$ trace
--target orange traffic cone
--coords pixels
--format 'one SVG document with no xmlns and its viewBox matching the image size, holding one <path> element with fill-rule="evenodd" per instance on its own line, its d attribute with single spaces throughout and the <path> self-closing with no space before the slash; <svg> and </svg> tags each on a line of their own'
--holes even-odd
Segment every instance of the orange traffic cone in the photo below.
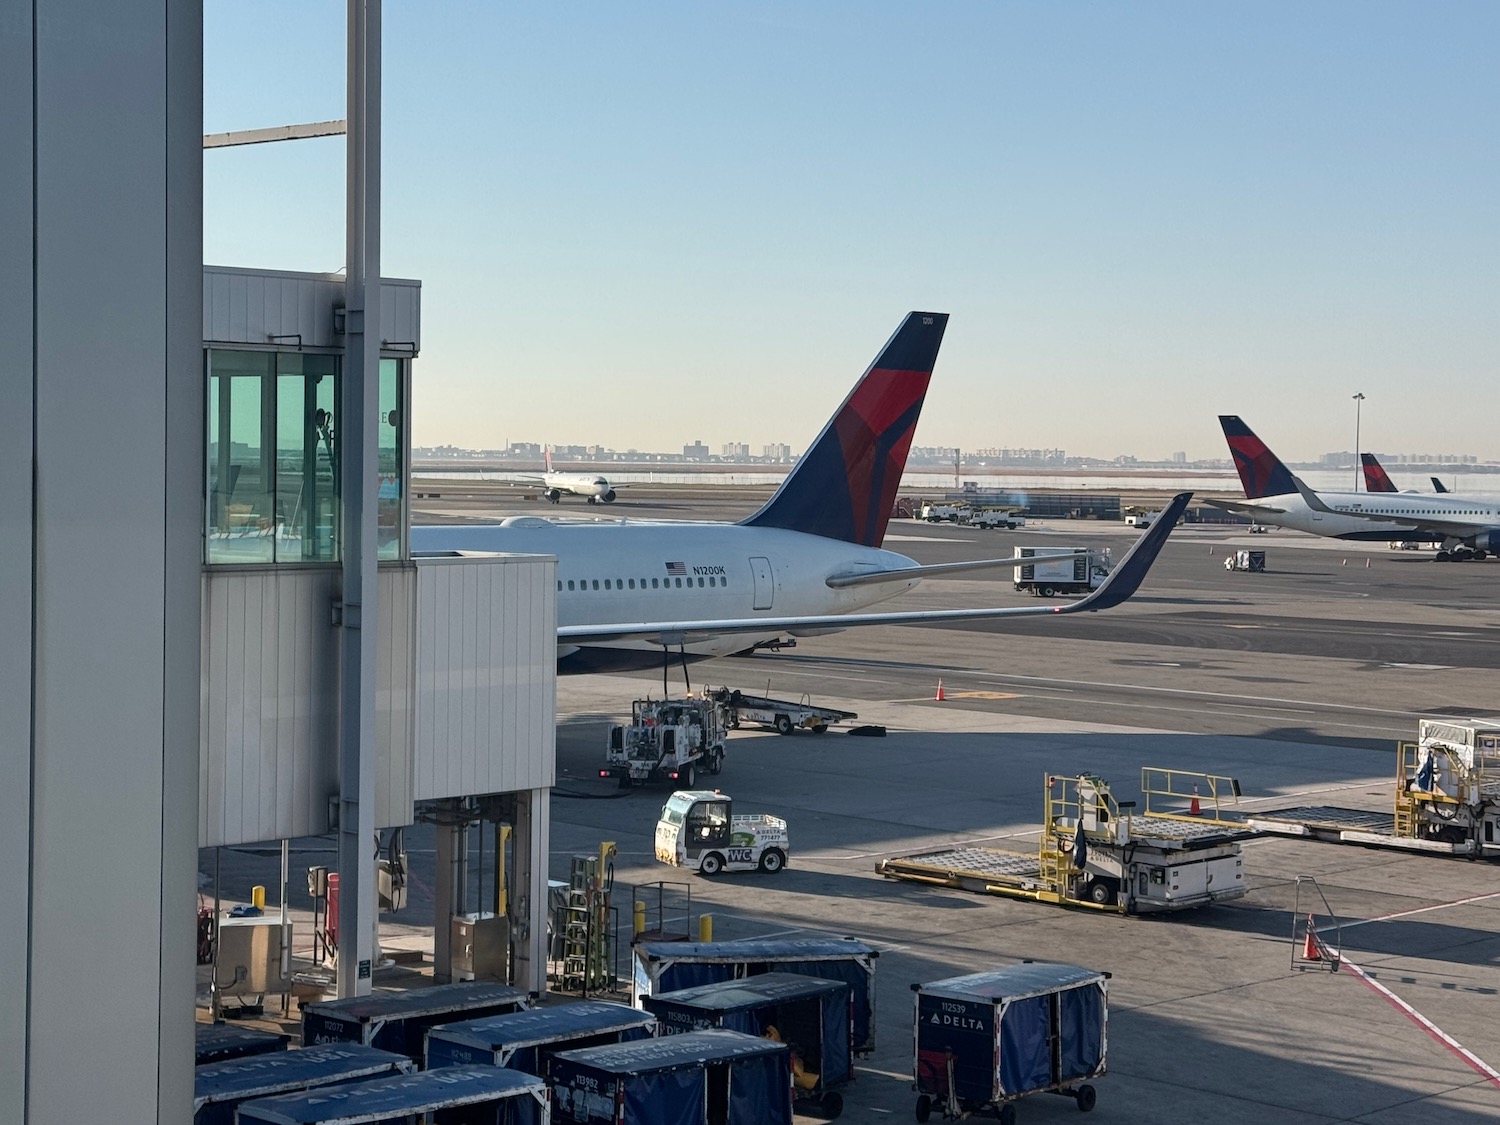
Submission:
<svg viewBox="0 0 1500 1125">
<path fill-rule="evenodd" d="M 1193 794 L 1191 799 L 1189 811 L 1190 815 L 1196 816 L 1200 815 L 1201 810 L 1197 783 L 1193 783 Z"/>
<path fill-rule="evenodd" d="M 1319 941 L 1316 934 L 1313 916 L 1309 913 L 1308 917 L 1302 957 L 1305 961 L 1318 961 L 1322 960 Z"/>
<path fill-rule="evenodd" d="M 945 694 L 941 678 L 939 678 L 934 699 L 936 701 L 940 702 L 945 701 Z"/>
</svg>

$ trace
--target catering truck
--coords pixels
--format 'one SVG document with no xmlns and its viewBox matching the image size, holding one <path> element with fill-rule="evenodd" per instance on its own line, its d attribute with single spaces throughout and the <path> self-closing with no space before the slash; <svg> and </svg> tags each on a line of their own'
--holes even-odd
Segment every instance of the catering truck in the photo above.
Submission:
<svg viewBox="0 0 1500 1125">
<path fill-rule="evenodd" d="M 1087 594 L 1102 584 L 1112 568 L 1111 554 L 1107 549 L 1095 552 L 1083 547 L 1015 547 L 1014 588 L 1018 591 L 1026 591 L 1037 597 L 1049 597 L 1068 594 Z M 1072 557 L 1037 563 L 1026 563 L 1026 559 L 1041 555 L 1053 556 L 1072 550 Z"/>
</svg>

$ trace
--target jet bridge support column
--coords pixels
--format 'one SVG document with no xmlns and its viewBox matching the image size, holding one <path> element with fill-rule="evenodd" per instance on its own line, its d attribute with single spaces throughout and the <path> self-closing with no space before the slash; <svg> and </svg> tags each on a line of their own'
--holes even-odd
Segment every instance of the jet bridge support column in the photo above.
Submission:
<svg viewBox="0 0 1500 1125">
<path fill-rule="evenodd" d="M 545 993 L 547 985 L 548 863 L 547 843 L 550 833 L 550 788 L 537 788 L 514 793 L 515 829 L 513 837 L 514 877 L 510 908 L 512 944 L 512 982 L 516 987 L 540 994 Z"/>
</svg>

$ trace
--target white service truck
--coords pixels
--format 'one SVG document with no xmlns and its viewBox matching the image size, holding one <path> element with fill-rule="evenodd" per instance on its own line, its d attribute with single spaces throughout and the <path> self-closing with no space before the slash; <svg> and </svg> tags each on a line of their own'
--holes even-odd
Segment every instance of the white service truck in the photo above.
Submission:
<svg viewBox="0 0 1500 1125">
<path fill-rule="evenodd" d="M 1161 514 L 1159 510 L 1130 509 L 1124 517 L 1124 525 L 1143 529 L 1150 527 Z"/>
<path fill-rule="evenodd" d="M 968 515 L 970 510 L 967 505 L 961 504 L 933 503 L 924 503 L 920 509 L 918 518 L 928 522 L 962 522 Z"/>
<path fill-rule="evenodd" d="M 1025 516 L 1019 513 L 1002 509 L 984 509 L 971 514 L 967 522 L 969 526 L 985 529 L 1005 529 L 1010 530 L 1025 526 Z"/>
<path fill-rule="evenodd" d="M 630 723 L 611 726 L 608 736 L 605 767 L 600 770 L 600 778 L 617 777 L 622 788 L 654 781 L 669 781 L 679 788 L 690 789 L 695 785 L 699 768 L 715 775 L 721 773 L 725 750 L 726 722 L 724 709 L 710 698 L 691 697 L 675 700 L 635 700 Z"/>
<path fill-rule="evenodd" d="M 1019 564 L 1014 567 L 1014 588 L 1018 591 L 1027 591 L 1037 597 L 1051 597 L 1063 594 L 1085 594 L 1097 588 L 1107 577 L 1113 564 L 1109 550 L 1091 552 L 1086 547 L 1015 547 L 1014 556 Z M 1038 555 L 1056 555 L 1070 550 L 1074 553 L 1072 559 L 1056 559 L 1050 562 L 1026 564 L 1023 560 Z"/>
<path fill-rule="evenodd" d="M 674 793 L 662 808 L 655 832 L 655 858 L 662 863 L 692 869 L 708 877 L 727 871 L 779 872 L 788 864 L 789 840 L 786 820 L 765 814 L 734 815 L 731 798 L 717 791 L 681 791 Z"/>
</svg>

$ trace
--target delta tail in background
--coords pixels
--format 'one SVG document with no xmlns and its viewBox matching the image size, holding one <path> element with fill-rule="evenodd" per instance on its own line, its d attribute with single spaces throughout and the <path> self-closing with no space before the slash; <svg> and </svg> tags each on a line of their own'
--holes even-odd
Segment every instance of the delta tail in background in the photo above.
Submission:
<svg viewBox="0 0 1500 1125">
<path fill-rule="evenodd" d="M 520 515 L 485 525 L 426 526 L 411 529 L 414 554 L 509 552 L 556 556 L 559 656 L 599 649 L 705 656 L 724 655 L 798 636 L 813 636 L 854 626 L 927 624 L 1108 609 L 1133 595 L 1191 498 L 1190 492 L 1178 495 L 1097 590 L 1079 601 L 1057 605 L 872 613 L 867 608 L 913 589 L 927 575 L 1015 564 L 1013 558 L 925 566 L 881 546 L 946 325 L 947 314 L 912 312 L 901 325 L 767 504 L 741 523 L 645 521 L 565 522 Z"/>
<path fill-rule="evenodd" d="M 1360 455 L 1366 490 L 1371 493 L 1395 493 L 1400 491 L 1380 463 L 1374 453 L 1363 453 Z M 1429 478 L 1435 493 L 1442 494 L 1449 491 L 1435 475 Z M 1419 490 L 1405 490 L 1411 492 Z"/>
</svg>

